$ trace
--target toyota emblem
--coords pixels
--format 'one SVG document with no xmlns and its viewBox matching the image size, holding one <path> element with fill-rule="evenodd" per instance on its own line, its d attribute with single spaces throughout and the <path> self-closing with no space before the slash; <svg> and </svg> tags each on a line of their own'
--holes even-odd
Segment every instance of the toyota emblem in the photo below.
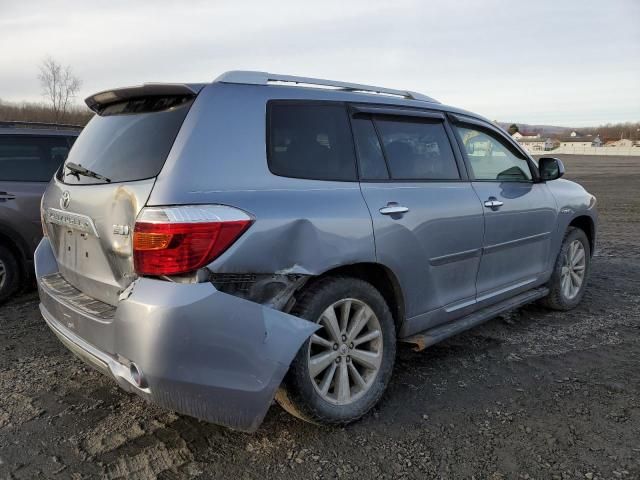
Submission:
<svg viewBox="0 0 640 480">
<path fill-rule="evenodd" d="M 65 191 L 64 190 L 60 199 L 60 207 L 66 210 L 68 208 L 70 201 L 70 192 L 66 190 Z"/>
</svg>

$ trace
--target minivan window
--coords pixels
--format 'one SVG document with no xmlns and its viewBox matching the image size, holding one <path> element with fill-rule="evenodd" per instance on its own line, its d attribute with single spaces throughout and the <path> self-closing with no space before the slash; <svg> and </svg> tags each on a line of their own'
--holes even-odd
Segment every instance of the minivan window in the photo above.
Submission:
<svg viewBox="0 0 640 480">
<path fill-rule="evenodd" d="M 48 182 L 65 159 L 69 151 L 69 143 L 66 137 L 62 136 L 0 135 L 0 181 Z"/>
<path fill-rule="evenodd" d="M 532 175 L 527 160 L 518 156 L 493 134 L 470 127 L 456 126 L 457 130 L 462 142 L 475 180 L 506 181 L 531 181 Z"/>
<path fill-rule="evenodd" d="M 177 135 L 193 101 L 191 97 L 162 97 L 150 99 L 134 99 L 110 105 L 92 118 L 74 144 L 68 156 L 68 161 L 89 169 L 114 182 L 125 182 L 145 179 L 157 176 L 162 168 Z M 89 184 L 104 183 L 106 180 L 80 175 L 73 175 L 66 169 L 61 169 L 57 177 L 67 184 Z"/>
<path fill-rule="evenodd" d="M 417 180 L 456 180 L 460 178 L 453 151 L 442 122 L 438 121 L 399 119 L 376 118 L 375 123 L 381 137 L 389 169 L 393 179 Z"/>
<path fill-rule="evenodd" d="M 371 119 L 365 118 L 355 118 L 351 121 L 358 155 L 360 176 L 361 180 L 383 180 L 389 178 L 387 169 L 384 157 L 380 143 Z"/>
<path fill-rule="evenodd" d="M 269 107 L 268 124 L 268 165 L 271 172 L 277 175 L 289 177 L 323 180 L 357 181 L 354 150 L 346 109 L 343 105 L 270 103 Z"/>
</svg>

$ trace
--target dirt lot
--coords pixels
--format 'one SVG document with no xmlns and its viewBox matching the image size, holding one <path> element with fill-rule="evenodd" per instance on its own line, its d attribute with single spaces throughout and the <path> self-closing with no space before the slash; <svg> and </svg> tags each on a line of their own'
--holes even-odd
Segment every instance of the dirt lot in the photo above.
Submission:
<svg viewBox="0 0 640 480">
<path fill-rule="evenodd" d="M 420 353 L 401 347 L 394 379 L 380 406 L 362 421 L 348 428 L 328 429 L 301 423 L 273 405 L 261 430 L 250 436 L 161 410 L 119 390 L 112 381 L 89 369 L 64 349 L 41 321 L 35 292 L 25 293 L 0 309 L 0 478 L 79 478 L 99 476 L 110 478 L 357 478 L 361 480 L 372 478 L 566 478 L 591 479 L 640 478 L 640 157 L 615 158 L 565 157 L 569 178 L 576 179 L 598 197 L 601 225 L 590 285 L 582 305 L 570 313 L 549 312 L 533 304 Z"/>
</svg>

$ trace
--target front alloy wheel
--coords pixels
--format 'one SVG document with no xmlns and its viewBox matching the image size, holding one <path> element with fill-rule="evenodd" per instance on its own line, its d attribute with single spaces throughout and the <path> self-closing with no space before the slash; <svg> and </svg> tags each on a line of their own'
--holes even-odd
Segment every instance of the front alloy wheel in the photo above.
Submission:
<svg viewBox="0 0 640 480">
<path fill-rule="evenodd" d="M 591 255 L 590 242 L 583 230 L 573 227 L 569 227 L 564 238 L 550 279 L 547 285 L 550 294 L 541 301 L 549 307 L 556 310 L 565 311 L 576 307 L 583 297 L 590 270 Z"/>
<path fill-rule="evenodd" d="M 581 241 L 576 239 L 571 242 L 563 258 L 563 264 L 561 270 L 561 282 L 563 295 L 568 300 L 574 299 L 579 293 L 585 278 L 586 266 L 586 256 L 585 249 Z"/>
</svg>

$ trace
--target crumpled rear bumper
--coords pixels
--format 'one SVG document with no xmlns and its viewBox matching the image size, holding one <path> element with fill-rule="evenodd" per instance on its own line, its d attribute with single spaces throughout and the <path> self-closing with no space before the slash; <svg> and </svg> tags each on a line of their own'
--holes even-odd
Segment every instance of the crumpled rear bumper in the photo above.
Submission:
<svg viewBox="0 0 640 480">
<path fill-rule="evenodd" d="M 142 278 L 135 281 L 128 297 L 120 301 L 112 317 L 94 315 L 82 308 L 82 304 L 50 287 L 46 279 L 57 271 L 51 248 L 46 237 L 38 247 L 35 258 L 42 314 L 51 329 L 69 349 L 88 363 L 114 378 L 121 387 L 165 408 L 240 430 L 253 431 L 260 425 L 292 360 L 303 343 L 318 328 L 317 324 L 218 291 L 209 283 L 185 284 Z M 132 363 L 145 379 L 142 386 L 136 382 L 131 372 Z"/>
</svg>

